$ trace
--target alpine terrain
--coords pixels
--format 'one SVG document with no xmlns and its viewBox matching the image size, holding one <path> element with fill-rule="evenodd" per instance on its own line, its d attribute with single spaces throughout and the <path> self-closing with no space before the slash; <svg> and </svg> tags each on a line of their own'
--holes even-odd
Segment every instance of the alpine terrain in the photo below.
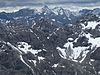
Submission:
<svg viewBox="0 0 100 75">
<path fill-rule="evenodd" d="M 21 9 L 18 11 L 9 13 L 5 12 L 1 12 L 0 15 L 0 75 L 100 75 L 100 8 L 96 8 L 92 10 L 87 9 L 83 9 L 78 12 L 74 12 L 63 8 L 61 7 L 56 7 L 52 9 L 47 6 L 43 6 L 45 7 L 41 7 L 41 9 L 28 9 L 30 8 Z"/>
</svg>

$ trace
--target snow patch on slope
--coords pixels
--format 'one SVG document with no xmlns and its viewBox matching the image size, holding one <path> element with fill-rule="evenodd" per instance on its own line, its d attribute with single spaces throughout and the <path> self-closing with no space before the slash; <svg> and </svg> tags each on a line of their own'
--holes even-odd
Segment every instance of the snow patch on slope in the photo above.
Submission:
<svg viewBox="0 0 100 75">
<path fill-rule="evenodd" d="M 90 47 L 84 47 L 78 46 L 80 47 L 74 47 L 73 49 L 73 43 L 68 42 L 68 43 L 65 44 L 64 47 L 67 48 L 70 46 L 70 47 L 73 51 L 73 54 L 72 52 L 71 56 L 73 59 L 77 59 L 80 55 L 82 52 L 83 50 L 83 52 Z M 87 53 L 86 52 L 86 54 L 87 54 Z"/>
<path fill-rule="evenodd" d="M 55 48 L 57 49 L 60 55 L 63 59 L 67 59 L 67 56 L 66 49 L 64 49 L 59 47 Z"/>
<path fill-rule="evenodd" d="M 34 63 L 35 67 L 36 65 L 37 61 L 35 60 L 27 60 L 30 62 Z"/>
<path fill-rule="evenodd" d="M 81 53 L 82 53 L 82 60 L 81 58 L 80 63 L 84 60 L 86 56 L 89 51 L 88 50 L 89 47 L 83 47 L 81 46 L 77 47 L 73 47 L 73 42 L 68 42 L 64 44 L 64 48 L 57 47 L 56 49 L 57 49 L 60 55 L 63 59 L 70 59 L 76 62 L 79 60 L 77 60 Z M 69 39 L 70 39 L 70 38 L 69 37 Z M 71 38 L 71 40 L 72 40 L 72 39 Z"/>
<path fill-rule="evenodd" d="M 25 42 L 18 42 L 19 45 L 18 46 L 19 49 L 26 54 L 28 53 L 26 52 L 30 52 L 35 55 L 35 54 L 39 54 L 37 53 L 43 51 L 41 50 L 35 50 L 30 47 L 32 46 Z"/>
<path fill-rule="evenodd" d="M 94 38 L 90 37 L 93 36 L 89 33 L 84 35 L 90 40 L 88 42 L 92 44 L 92 48 L 96 46 L 96 47 L 100 47 L 100 37 Z"/>
<path fill-rule="evenodd" d="M 12 48 L 12 49 L 17 51 L 21 54 L 23 53 L 16 47 L 9 42 L 5 43 Z"/>
<path fill-rule="evenodd" d="M 21 54 L 20 57 L 20 58 L 23 63 L 31 70 L 33 74 L 35 74 L 34 70 L 31 68 L 32 67 L 28 65 L 24 60 Z"/>
<path fill-rule="evenodd" d="M 46 59 L 45 58 L 40 56 L 37 56 L 38 53 L 42 51 L 40 48 L 40 50 L 36 50 L 32 49 L 31 45 L 27 44 L 29 43 L 23 42 L 18 42 L 18 49 L 22 51 L 23 53 L 28 54 L 26 53 L 30 52 L 38 58 L 39 62 L 42 60 Z M 35 61 L 36 60 L 32 61 L 35 65 L 36 65 Z M 44 48 L 43 50 L 46 51 Z"/>
<path fill-rule="evenodd" d="M 100 22 L 92 21 L 88 22 L 87 26 L 83 25 L 85 24 L 81 24 L 83 27 L 83 29 L 91 29 L 89 28 L 95 29 L 98 24 L 100 24 Z"/>
<path fill-rule="evenodd" d="M 51 67 L 55 67 L 55 68 L 60 64 L 56 63 L 58 64 L 55 64 Z"/>
<path fill-rule="evenodd" d="M 80 55 L 83 51 L 84 52 L 83 56 L 83 58 L 85 54 L 86 55 L 88 53 L 84 51 L 89 48 L 87 47 L 75 47 L 74 49 L 73 47 L 73 52 L 72 57 L 75 59 L 77 59 Z"/>
</svg>

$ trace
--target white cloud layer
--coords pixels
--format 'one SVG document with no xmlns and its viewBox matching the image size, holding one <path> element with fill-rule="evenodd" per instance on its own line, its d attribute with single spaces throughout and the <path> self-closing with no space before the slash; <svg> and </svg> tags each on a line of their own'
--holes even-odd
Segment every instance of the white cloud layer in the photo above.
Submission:
<svg viewBox="0 0 100 75">
<path fill-rule="evenodd" d="M 11 6 L 9 7 L 14 6 L 29 6 L 36 5 L 49 4 L 68 4 L 66 5 L 71 4 L 75 4 L 78 5 L 76 4 L 80 5 L 84 5 L 87 6 L 85 5 L 90 6 L 91 4 L 97 6 L 98 5 L 99 7 L 100 3 L 100 0 L 0 0 L 0 7 L 6 7 Z"/>
<path fill-rule="evenodd" d="M 100 8 L 100 0 L 0 0 L 0 12 L 4 11 L 11 12 L 12 9 L 12 12 L 16 11 L 23 8 L 28 8 L 26 7 L 31 8 L 35 8 L 43 6 L 45 4 L 46 4 L 50 7 L 56 7 L 57 6 L 65 8 L 73 11 L 77 11 L 81 9 L 85 9 L 86 8 L 87 9 Z"/>
</svg>

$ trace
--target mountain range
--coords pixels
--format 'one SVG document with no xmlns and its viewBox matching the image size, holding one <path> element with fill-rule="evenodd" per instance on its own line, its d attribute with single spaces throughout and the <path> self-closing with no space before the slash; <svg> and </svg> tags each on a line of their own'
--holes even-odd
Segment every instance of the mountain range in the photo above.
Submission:
<svg viewBox="0 0 100 75">
<path fill-rule="evenodd" d="M 29 8 L 18 10 L 20 11 L 10 13 L 2 12 L 0 14 L 0 74 L 3 75 L 100 75 L 100 9 L 98 8 L 91 10 L 87 9 L 83 9 L 78 12 L 74 12 L 69 10 L 67 10 L 61 7 L 56 7 L 52 9 L 51 9 L 47 6 L 45 6 L 39 10 L 37 9 L 29 9 Z"/>
</svg>

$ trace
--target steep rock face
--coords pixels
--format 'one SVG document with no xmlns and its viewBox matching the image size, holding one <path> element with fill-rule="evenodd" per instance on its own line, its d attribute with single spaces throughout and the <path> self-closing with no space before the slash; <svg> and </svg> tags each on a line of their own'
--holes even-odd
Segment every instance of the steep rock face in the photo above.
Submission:
<svg viewBox="0 0 100 75">
<path fill-rule="evenodd" d="M 16 50 L 15 51 L 15 47 L 14 49 L 13 47 L 8 45 L 8 44 L 3 41 L 1 42 L 0 43 L 0 66 L 1 64 L 0 69 L 0 74 L 4 75 L 8 74 L 6 75 L 13 75 L 11 74 L 16 75 L 22 75 L 27 74 L 28 75 L 32 75 L 31 70 L 21 61 L 20 57 L 20 53 Z"/>
<path fill-rule="evenodd" d="M 99 56 L 100 51 L 100 47 L 99 47 L 91 54 L 91 58 L 96 60 L 100 60 L 100 54 Z"/>
</svg>

